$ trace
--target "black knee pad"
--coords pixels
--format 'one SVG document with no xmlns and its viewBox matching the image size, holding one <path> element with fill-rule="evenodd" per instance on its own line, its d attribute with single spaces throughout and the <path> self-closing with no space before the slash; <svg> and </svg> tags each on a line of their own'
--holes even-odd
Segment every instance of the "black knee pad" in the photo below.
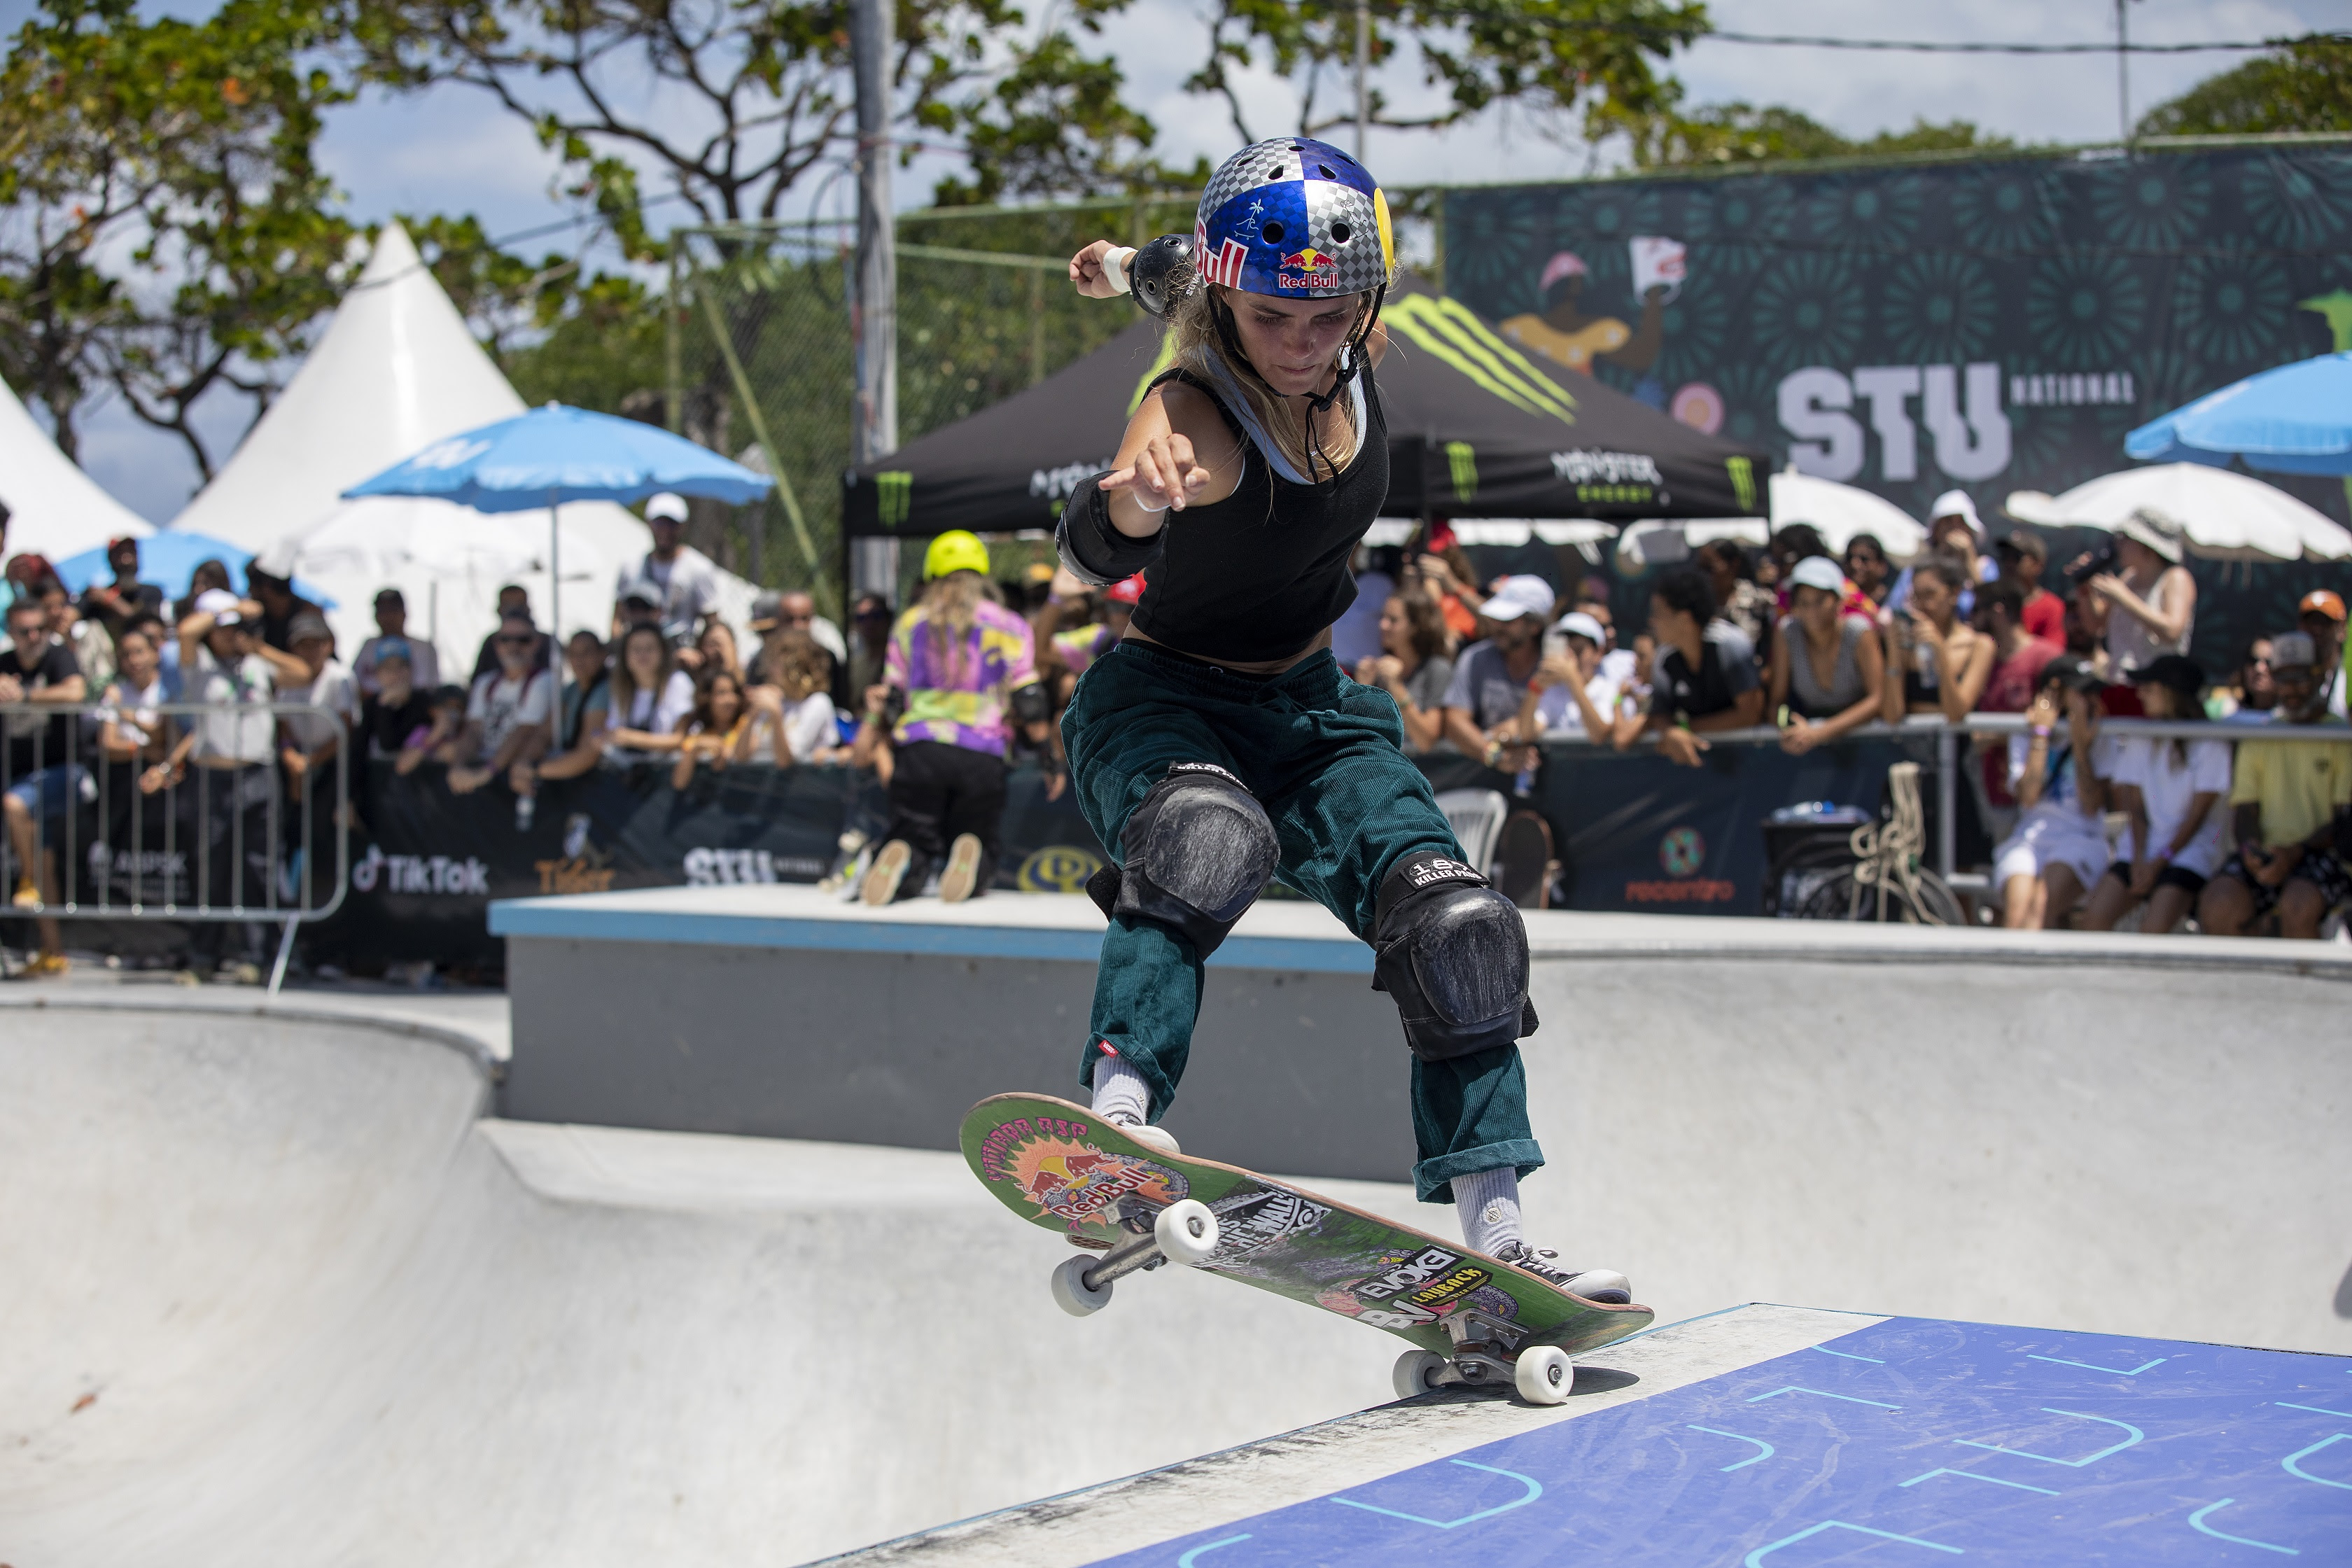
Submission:
<svg viewBox="0 0 2352 1568">
<path fill-rule="evenodd" d="M 1087 890 L 1108 917 L 1128 916 L 1171 927 L 1190 940 L 1203 958 L 1214 952 L 1271 878 L 1279 855 L 1274 828 L 1264 809 L 1235 776 L 1213 763 L 1174 763 L 1131 814 L 1121 836 L 1124 867 L 1108 867 L 1089 882 Z"/>
<path fill-rule="evenodd" d="M 1374 988 L 1388 991 L 1399 1006 L 1408 1044 L 1423 1060 L 1444 1060 L 1504 1046 L 1534 1031 L 1538 1024 L 1528 997 L 1529 951 L 1520 911 L 1473 868 L 1447 856 L 1424 851 L 1399 863 L 1383 881 L 1376 904 Z"/>
</svg>

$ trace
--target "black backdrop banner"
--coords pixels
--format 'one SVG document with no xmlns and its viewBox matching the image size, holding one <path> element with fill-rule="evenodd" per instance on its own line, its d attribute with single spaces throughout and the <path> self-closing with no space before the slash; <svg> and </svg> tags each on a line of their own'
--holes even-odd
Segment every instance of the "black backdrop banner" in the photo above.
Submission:
<svg viewBox="0 0 2352 1568">
<path fill-rule="evenodd" d="M 1590 374 L 1695 424 L 1818 474 L 1873 489 L 1917 518 L 1945 488 L 1968 488 L 1987 517 L 2015 489 L 2055 492 L 2127 466 L 2121 440 L 2137 425 L 2261 369 L 2352 346 L 2352 145 L 2278 144 L 2225 150 L 2032 154 L 1832 170 L 1481 187 L 1447 193 L 1444 215 L 1446 288 L 1539 361 Z M 2335 480 L 2261 476 L 2347 521 L 2346 488 Z"/>
</svg>

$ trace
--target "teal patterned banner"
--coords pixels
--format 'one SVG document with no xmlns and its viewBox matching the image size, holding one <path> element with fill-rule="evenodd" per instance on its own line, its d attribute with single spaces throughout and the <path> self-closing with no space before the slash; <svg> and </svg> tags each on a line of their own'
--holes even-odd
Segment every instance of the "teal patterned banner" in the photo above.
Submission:
<svg viewBox="0 0 2352 1568">
<path fill-rule="evenodd" d="M 1621 180 L 1455 190 L 1445 200 L 1446 289 L 1523 346 L 1628 391 L 1694 426 L 1771 449 L 1778 461 L 1875 490 L 1918 517 L 1944 489 L 1968 489 L 1989 517 L 2012 489 L 2057 491 L 2126 466 L 2126 431 L 2203 393 L 2280 363 L 2352 346 L 2352 146 L 2321 145 L 2168 153 L 2057 155 L 1816 173 Z M 2273 480 L 2345 521 L 2346 488 L 2331 480 Z"/>
</svg>

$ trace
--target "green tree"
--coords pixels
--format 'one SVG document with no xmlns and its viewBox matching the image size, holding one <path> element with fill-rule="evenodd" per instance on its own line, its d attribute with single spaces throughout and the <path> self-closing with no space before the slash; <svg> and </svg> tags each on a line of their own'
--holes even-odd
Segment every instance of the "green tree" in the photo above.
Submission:
<svg viewBox="0 0 2352 1568">
<path fill-rule="evenodd" d="M 232 0 L 203 22 L 140 19 L 129 0 L 44 0 L 41 12 L 17 30 L 0 74 L 0 368 L 51 410 L 61 448 L 75 451 L 74 411 L 100 378 L 111 383 L 137 416 L 179 437 L 206 478 L 213 456 L 189 417 L 196 403 L 224 388 L 265 407 L 282 366 L 304 346 L 308 326 L 338 298 L 352 263 L 353 226 L 328 210 L 331 192 L 311 158 L 323 111 L 348 94 L 308 57 L 332 36 L 332 24 L 316 6 Z"/>
<path fill-rule="evenodd" d="M 1662 110 L 1649 114 L 1604 113 L 1600 123 L 1625 137 L 1637 168 L 1706 167 L 1784 161 L 1962 150 L 2002 150 L 2015 145 L 2009 139 L 1985 134 L 1973 122 L 1957 120 L 1938 126 L 1918 119 L 1908 130 L 1882 132 L 1869 138 L 1848 138 L 1794 109 L 1737 102 L 1703 106 L 1685 113 L 1680 110 L 1681 85 L 1669 82 L 1660 95 Z"/>
<path fill-rule="evenodd" d="M 1436 105 L 1423 112 L 1404 112 L 1374 86 L 1366 93 L 1369 122 L 1389 128 L 1441 130 L 1503 103 L 1557 122 L 1580 110 L 1588 129 L 1614 129 L 1614 116 L 1656 112 L 1668 79 L 1659 69 L 1673 49 L 1692 43 L 1710 30 L 1705 4 L 1692 0 L 1371 0 L 1368 58 L 1375 68 L 1390 65 L 1408 47 L 1424 82 L 1439 90 Z M 1223 99 L 1235 133 L 1246 143 L 1280 129 L 1254 121 L 1242 102 L 1235 71 L 1252 68 L 1269 69 L 1291 82 L 1300 106 L 1292 132 L 1324 137 L 1356 119 L 1352 78 L 1358 26 L 1355 0 L 1221 0 L 1209 18 L 1206 58 L 1187 88 Z"/>
<path fill-rule="evenodd" d="M 2290 42 L 2284 47 L 2210 77 L 2180 96 L 2149 110 L 2137 125 L 2139 135 L 2171 135 L 2328 132 L 2352 132 L 2352 40 L 2315 37 Z"/>
</svg>

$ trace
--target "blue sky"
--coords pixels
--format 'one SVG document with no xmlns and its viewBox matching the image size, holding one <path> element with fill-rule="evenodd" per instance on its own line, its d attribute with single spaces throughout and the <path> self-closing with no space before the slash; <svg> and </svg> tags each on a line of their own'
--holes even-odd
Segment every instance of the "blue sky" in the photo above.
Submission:
<svg viewBox="0 0 2352 1568">
<path fill-rule="evenodd" d="M 1848 134 L 1958 117 L 2022 141 L 2085 142 L 2113 138 L 2118 126 L 2116 73 L 2112 56 L 2033 58 L 1870 54 L 1703 42 L 1675 63 L 1696 103 L 1736 99 L 1791 105 Z M 356 217 L 372 222 L 399 212 L 478 212 L 494 235 L 511 235 L 572 216 L 549 190 L 554 164 L 524 127 L 475 90 L 447 87 L 408 97 L 376 94 L 336 115 L 322 143 L 323 160 Z M 2112 0 L 1956 0 L 1933 7 L 1874 0 L 1710 0 L 1717 25 L 1727 31 L 1960 40 L 2105 41 L 2113 37 Z M 1158 122 L 1170 158 L 1222 157 L 1235 142 L 1222 105 L 1183 94 L 1180 82 L 1198 63 L 1206 8 L 1196 0 L 1141 0 L 1106 26 L 1100 43 L 1121 60 L 1135 100 Z M 1589 150 L 1551 140 L 1532 124 L 1499 113 L 1444 135 L 1375 132 L 1368 160 L 1384 181 L 1397 184 L 1564 177 L 1588 167 Z M 195 471 L 176 440 L 147 430 L 117 405 L 84 412 L 84 464 L 103 486 L 146 516 L 167 520 L 194 490 Z M 2133 0 L 2133 37 L 2149 42 L 2273 37 L 2343 25 L 2343 0 Z M 2135 113 L 2233 61 L 2234 56 L 2135 57 L 2131 68 Z M 1259 135 L 1289 128 L 1289 100 L 1283 83 L 1256 79 L 1244 89 Z M 939 169 L 920 166 L 900 176 L 902 202 L 919 205 Z M 224 405 L 210 424 L 224 444 L 241 426 L 241 411 Z M 0 25 L 11 30 L 32 10 L 26 0 L 0 0 Z M 1406 104 L 1422 89 L 1402 72 L 1382 85 Z M 204 0 L 175 0 L 158 9 L 201 15 Z M 528 249 L 564 247 L 561 235 L 530 241 Z"/>
</svg>

